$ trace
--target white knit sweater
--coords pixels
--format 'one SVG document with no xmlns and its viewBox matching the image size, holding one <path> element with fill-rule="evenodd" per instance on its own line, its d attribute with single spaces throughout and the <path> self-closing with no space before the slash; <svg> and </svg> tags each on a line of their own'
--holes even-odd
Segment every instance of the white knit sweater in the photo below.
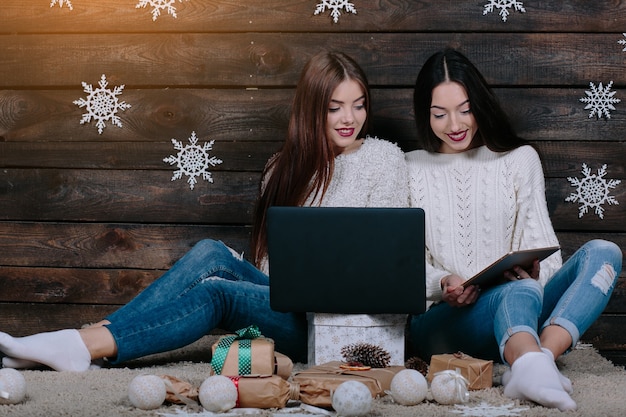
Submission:
<svg viewBox="0 0 626 417">
<path fill-rule="evenodd" d="M 409 207 L 409 197 L 407 181 L 407 174 L 404 154 L 398 146 L 388 141 L 372 137 L 367 137 L 360 148 L 352 153 L 338 155 L 335 159 L 334 173 L 321 205 L 318 198 L 315 202 L 308 200 L 306 205 L 317 205 L 331 207 Z"/>
<path fill-rule="evenodd" d="M 424 208 L 426 216 L 427 275 L 427 298 L 431 301 L 441 301 L 440 279 L 453 272 L 466 280 L 509 251 L 557 245 L 558 241 L 550 220 L 545 195 L 545 182 L 539 156 L 531 146 L 523 146 L 510 152 L 498 153 L 492 152 L 485 145 L 465 152 L 453 154 L 430 153 L 422 150 L 406 153 L 412 206 Z M 540 282 L 544 285 L 562 264 L 560 251 L 541 262 Z"/>
<path fill-rule="evenodd" d="M 323 199 L 320 204 L 319 198 L 314 201 L 309 200 L 305 205 L 312 206 L 335 207 L 409 207 L 409 195 L 407 179 L 407 172 L 404 153 L 398 146 L 388 141 L 368 136 L 359 149 L 348 154 L 340 154 L 335 159 L 334 173 Z M 263 272 L 268 273 L 267 257 L 262 263 Z"/>
</svg>

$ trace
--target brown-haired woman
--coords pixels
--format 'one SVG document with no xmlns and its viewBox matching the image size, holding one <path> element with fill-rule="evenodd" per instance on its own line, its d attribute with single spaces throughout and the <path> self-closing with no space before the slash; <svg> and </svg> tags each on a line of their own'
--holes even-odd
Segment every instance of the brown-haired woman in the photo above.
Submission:
<svg viewBox="0 0 626 417">
<path fill-rule="evenodd" d="M 254 264 L 221 242 L 208 239 L 199 242 L 167 272 L 124 306 L 93 326 L 79 330 L 69 329 L 18 338 L 0 332 L 0 351 L 4 353 L 3 363 L 5 367 L 23 368 L 44 364 L 56 370 L 87 371 L 93 359 L 106 358 L 114 364 L 151 354 L 172 350 L 192 343 L 216 328 L 232 331 L 256 324 L 264 335 L 274 339 L 277 349 L 297 361 L 306 361 L 307 325 L 305 314 L 275 312 L 270 308 L 265 223 L 267 209 L 274 205 L 301 206 L 406 207 L 408 202 L 406 167 L 402 150 L 390 142 L 366 136 L 370 99 L 368 83 L 362 69 L 349 57 L 339 52 L 323 52 L 312 57 L 302 71 L 293 102 L 286 141 L 280 150 L 267 164 L 256 211 L 252 245 Z"/>
</svg>

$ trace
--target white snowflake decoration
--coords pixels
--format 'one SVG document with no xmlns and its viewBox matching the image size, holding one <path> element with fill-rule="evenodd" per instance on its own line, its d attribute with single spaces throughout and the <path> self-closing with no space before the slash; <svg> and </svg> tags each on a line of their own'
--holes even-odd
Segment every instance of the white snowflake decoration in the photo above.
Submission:
<svg viewBox="0 0 626 417">
<path fill-rule="evenodd" d="M 213 179 L 210 172 L 207 171 L 209 165 L 215 166 L 224 162 L 214 156 L 209 156 L 208 151 L 212 150 L 212 147 L 215 141 L 206 142 L 203 147 L 196 144 L 198 140 L 194 131 L 189 139 L 190 145 L 184 145 L 175 139 L 171 139 L 175 149 L 179 151 L 176 156 L 172 155 L 162 160 L 171 165 L 176 164 L 178 169 L 172 176 L 172 181 L 179 179 L 184 175 L 189 177 L 187 181 L 192 191 L 197 181 L 196 177 L 202 176 L 203 179 L 213 184 Z"/>
<path fill-rule="evenodd" d="M 148 5 L 152 7 L 152 20 L 155 22 L 160 15 L 162 10 L 167 10 L 168 15 L 169 13 L 172 17 L 177 18 L 176 12 L 176 8 L 174 6 L 176 0 L 139 0 L 138 5 L 137 3 L 136 8 L 146 8 Z M 177 0 L 182 3 L 184 0 Z"/>
<path fill-rule="evenodd" d="M 69 9 L 72 10 L 74 9 L 70 0 L 51 0 L 50 7 L 53 7 L 57 2 L 62 9 L 64 3 L 66 3 Z"/>
<path fill-rule="evenodd" d="M 345 9 L 346 12 L 350 12 L 354 14 L 358 14 L 354 5 L 354 4 L 346 0 L 322 0 L 316 7 L 314 15 L 317 15 L 326 11 L 326 9 L 331 10 L 331 14 L 330 14 L 333 19 L 334 23 L 338 23 L 339 18 L 341 14 L 341 10 Z"/>
<path fill-rule="evenodd" d="M 529 407 L 514 408 L 512 403 L 507 405 L 497 406 L 493 406 L 483 401 L 477 406 L 455 405 L 456 409 L 451 411 L 452 413 L 461 414 L 462 416 L 483 417 L 515 416 L 520 416 L 521 412 L 529 410 Z"/>
<path fill-rule="evenodd" d="M 524 13 L 525 9 L 523 6 L 523 2 L 514 0 L 489 0 L 488 4 L 484 5 L 483 16 L 494 11 L 495 8 L 500 10 L 499 14 L 501 17 L 503 22 L 506 22 L 509 15 L 510 15 L 509 8 L 514 8 L 514 10 Z"/>
<path fill-rule="evenodd" d="M 616 95 L 616 91 L 610 91 L 614 81 L 610 81 L 608 85 L 604 88 L 601 82 L 597 87 L 590 81 L 590 91 L 586 90 L 585 92 L 587 96 L 579 99 L 582 102 L 587 104 L 584 109 L 587 110 L 591 109 L 589 116 L 590 119 L 595 115 L 599 119 L 603 117 L 610 120 L 610 110 L 617 110 L 613 105 L 619 103 L 621 100 L 612 96 Z"/>
<path fill-rule="evenodd" d="M 582 165 L 582 173 L 585 177 L 581 179 L 569 177 L 567 179 L 572 186 L 577 187 L 576 192 L 570 194 L 564 201 L 574 203 L 579 202 L 579 219 L 588 212 L 590 208 L 593 208 L 596 215 L 603 220 L 604 208 L 601 206 L 605 203 L 611 205 L 620 205 L 616 198 L 610 195 L 610 190 L 615 188 L 622 181 L 613 179 L 609 180 L 605 179 L 607 165 L 605 164 L 599 169 L 597 174 L 592 174 L 591 169 L 584 162 Z"/>
<path fill-rule="evenodd" d="M 81 98 L 72 102 L 80 107 L 86 107 L 87 113 L 83 114 L 80 124 L 89 123 L 92 119 L 97 120 L 98 133 L 101 134 L 105 126 L 105 121 L 110 120 L 112 124 L 122 128 L 121 119 L 116 115 L 120 110 L 124 111 L 132 106 L 123 101 L 119 101 L 117 96 L 121 95 L 125 85 L 115 87 L 112 91 L 106 88 L 108 84 L 106 77 L 103 73 L 99 82 L 100 87 L 94 90 L 92 85 L 82 81 L 84 92 L 89 94 L 86 99 Z"/>
<path fill-rule="evenodd" d="M 622 51 L 626 51 L 626 33 L 622 33 L 622 35 L 625 37 L 622 39 L 618 40 L 618 44 L 620 44 L 624 47 Z"/>
</svg>

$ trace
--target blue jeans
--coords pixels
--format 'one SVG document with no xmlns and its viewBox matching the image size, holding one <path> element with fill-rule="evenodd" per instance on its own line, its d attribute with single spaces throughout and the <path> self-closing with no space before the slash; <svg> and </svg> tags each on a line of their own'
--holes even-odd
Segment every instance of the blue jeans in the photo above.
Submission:
<svg viewBox="0 0 626 417">
<path fill-rule="evenodd" d="M 426 360 L 433 354 L 452 353 L 459 351 L 478 358 L 504 362 L 503 352 L 505 344 L 512 335 L 518 332 L 529 332 L 539 342 L 538 334 L 548 325 L 555 324 L 567 330 L 572 338 L 572 347 L 576 344 L 581 336 L 599 316 L 607 305 L 621 270 L 622 262 L 622 251 L 614 243 L 602 240 L 592 240 L 584 245 L 570 257 L 543 288 L 537 281 L 530 279 L 509 282 L 483 291 L 474 305 L 460 308 L 451 306 L 444 302 L 434 305 L 425 313 L 412 317 L 409 324 L 409 343 L 415 354 Z"/>
<path fill-rule="evenodd" d="M 260 271 L 238 254 L 219 241 L 203 240 L 198 243 L 167 272 L 145 289 L 127 304 L 107 317 L 111 324 L 106 325 L 116 342 L 118 353 L 115 358 L 110 358 L 111 363 L 118 363 L 155 353 L 168 351 L 185 346 L 199 339 L 215 328 L 233 332 L 253 324 L 257 325 L 264 336 L 274 339 L 277 351 L 285 354 L 295 361 L 306 362 L 307 344 L 307 323 L 305 314 L 282 313 L 271 310 L 269 300 L 269 277 Z"/>
</svg>

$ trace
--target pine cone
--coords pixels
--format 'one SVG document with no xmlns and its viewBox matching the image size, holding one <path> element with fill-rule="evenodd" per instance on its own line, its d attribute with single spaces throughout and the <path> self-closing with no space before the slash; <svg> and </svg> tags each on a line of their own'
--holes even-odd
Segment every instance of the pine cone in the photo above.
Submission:
<svg viewBox="0 0 626 417">
<path fill-rule="evenodd" d="M 405 364 L 405 367 L 409 369 L 413 369 L 419 371 L 422 375 L 426 376 L 428 372 L 428 365 L 425 361 L 420 358 L 416 356 L 415 356 L 408 359 Z"/>
<path fill-rule="evenodd" d="M 366 366 L 369 366 L 373 368 L 383 368 L 388 367 L 391 359 L 390 354 L 379 346 L 367 343 L 357 343 L 344 346 L 340 351 L 346 362 L 359 362 Z"/>
</svg>

